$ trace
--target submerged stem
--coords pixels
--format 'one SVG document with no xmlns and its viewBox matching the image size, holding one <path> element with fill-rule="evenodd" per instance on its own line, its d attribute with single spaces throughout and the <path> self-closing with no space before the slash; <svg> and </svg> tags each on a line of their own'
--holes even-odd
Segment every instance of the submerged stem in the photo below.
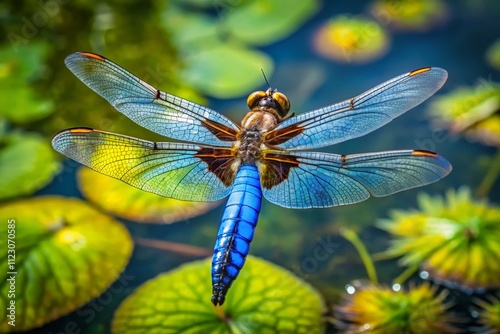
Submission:
<svg viewBox="0 0 500 334">
<path fill-rule="evenodd" d="M 346 239 L 351 242 L 357 251 L 365 267 L 369 280 L 374 284 L 378 284 L 378 279 L 377 275 L 373 261 L 368 252 L 365 246 L 355 232 L 349 229 L 343 228 L 340 232 L 342 236 Z"/>
<path fill-rule="evenodd" d="M 477 197 L 486 197 L 494 184 L 497 178 L 500 173 L 500 149 L 498 149 L 495 157 L 487 172 L 476 191 Z"/>
<path fill-rule="evenodd" d="M 414 265 L 407 268 L 406 270 L 393 280 L 393 283 L 397 283 L 401 285 L 403 285 L 417 270 L 419 266 L 418 264 L 414 264 Z"/>
</svg>

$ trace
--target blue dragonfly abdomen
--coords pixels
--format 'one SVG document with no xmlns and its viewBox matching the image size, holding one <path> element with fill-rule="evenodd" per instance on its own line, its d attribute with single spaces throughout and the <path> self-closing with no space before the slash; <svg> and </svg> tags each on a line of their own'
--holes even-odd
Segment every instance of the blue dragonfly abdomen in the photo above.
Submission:
<svg viewBox="0 0 500 334">
<path fill-rule="evenodd" d="M 262 193 L 258 170 L 255 165 L 242 165 L 235 178 L 232 190 L 226 205 L 215 244 L 212 262 L 212 282 L 213 290 L 212 301 L 214 305 L 222 305 L 225 299 L 226 293 L 242 268 L 249 250 L 250 242 L 252 241 L 261 206 Z"/>
</svg>

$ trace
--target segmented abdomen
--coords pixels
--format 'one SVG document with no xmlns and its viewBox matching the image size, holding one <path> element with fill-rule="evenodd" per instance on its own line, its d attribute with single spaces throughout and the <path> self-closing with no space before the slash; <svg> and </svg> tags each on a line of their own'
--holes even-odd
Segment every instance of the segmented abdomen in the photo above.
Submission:
<svg viewBox="0 0 500 334">
<path fill-rule="evenodd" d="M 212 278 L 213 292 L 212 301 L 214 305 L 223 305 L 226 293 L 234 280 L 235 280 L 244 264 L 254 232 L 261 206 L 262 194 L 258 171 L 256 165 L 244 165 L 240 167 L 235 178 L 233 188 L 226 205 L 215 244 L 212 265 Z"/>
</svg>

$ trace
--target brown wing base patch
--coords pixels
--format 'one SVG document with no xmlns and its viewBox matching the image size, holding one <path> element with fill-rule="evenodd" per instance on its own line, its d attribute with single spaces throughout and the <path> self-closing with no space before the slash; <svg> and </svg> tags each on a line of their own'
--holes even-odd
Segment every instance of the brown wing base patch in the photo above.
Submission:
<svg viewBox="0 0 500 334">
<path fill-rule="evenodd" d="M 266 153 L 261 161 L 262 165 L 260 169 L 261 169 L 261 183 L 264 188 L 269 189 L 279 184 L 288 178 L 291 168 L 298 167 L 299 163 L 296 157 L 289 155 L 282 155 L 270 153 Z"/>
<path fill-rule="evenodd" d="M 237 131 L 234 130 L 224 125 L 217 122 L 206 119 L 207 120 L 202 120 L 201 122 L 205 128 L 209 130 L 212 134 L 222 141 L 226 141 L 231 142 L 236 141 Z"/>
<path fill-rule="evenodd" d="M 208 170 L 216 175 L 221 182 L 226 186 L 229 186 L 234 182 L 235 172 L 232 168 L 232 163 L 233 165 L 235 155 L 232 149 L 226 148 L 206 148 L 202 147 L 194 156 L 199 158 L 203 161 L 208 165 Z"/>
<path fill-rule="evenodd" d="M 264 135 L 263 141 L 266 145 L 270 146 L 274 146 L 279 145 L 293 138 L 302 133 L 305 129 L 297 124 L 290 125 L 282 129 L 270 131 Z"/>
</svg>

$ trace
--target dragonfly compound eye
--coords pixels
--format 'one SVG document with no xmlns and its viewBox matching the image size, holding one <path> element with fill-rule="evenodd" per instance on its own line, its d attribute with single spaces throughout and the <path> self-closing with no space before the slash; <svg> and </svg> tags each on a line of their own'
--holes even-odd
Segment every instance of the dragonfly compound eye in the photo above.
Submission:
<svg viewBox="0 0 500 334">
<path fill-rule="evenodd" d="M 251 110 L 257 106 L 259 105 L 260 100 L 261 100 L 267 96 L 267 95 L 265 92 L 261 91 L 258 91 L 251 93 L 247 99 L 247 104 L 250 109 Z"/>
<path fill-rule="evenodd" d="M 273 92 L 272 97 L 276 102 L 278 108 L 277 108 L 279 113 L 282 117 L 286 116 L 290 109 L 290 103 L 288 98 L 283 94 L 278 92 Z"/>
</svg>

